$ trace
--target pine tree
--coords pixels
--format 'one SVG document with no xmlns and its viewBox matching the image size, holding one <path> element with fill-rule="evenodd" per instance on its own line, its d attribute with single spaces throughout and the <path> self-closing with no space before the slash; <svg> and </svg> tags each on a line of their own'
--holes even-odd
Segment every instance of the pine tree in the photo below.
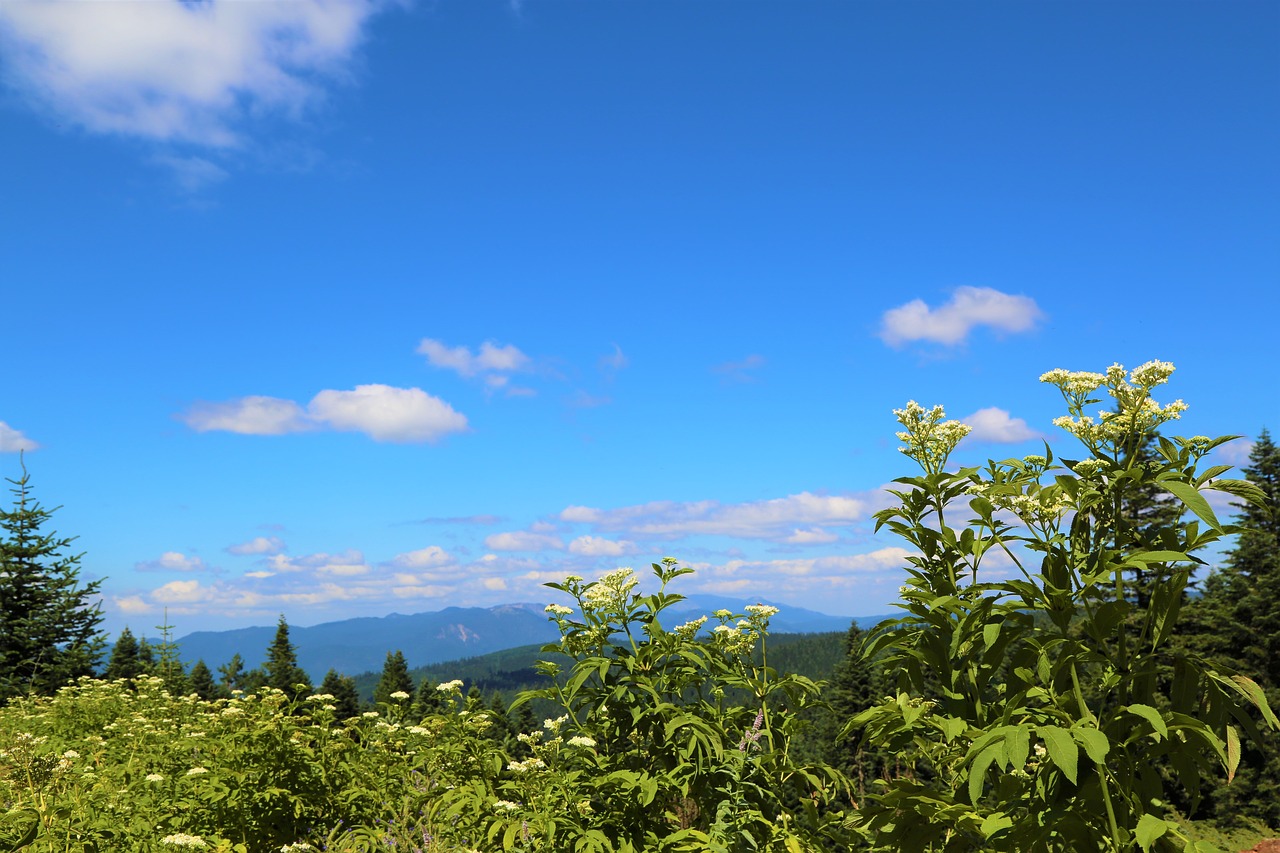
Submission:
<svg viewBox="0 0 1280 853">
<path fill-rule="evenodd" d="M 862 650 L 865 634 L 854 621 L 850 626 L 843 643 L 844 657 L 836 667 L 830 683 L 824 692 L 831 706 L 831 719 L 818 721 L 818 736 L 827 746 L 821 758 L 846 774 L 853 784 L 857 801 L 861 801 L 874 780 L 880 778 L 893 759 L 882 751 L 865 747 L 856 735 L 850 738 L 840 738 L 838 734 L 844 723 L 875 703 L 890 689 L 875 663 L 863 657 Z"/>
<path fill-rule="evenodd" d="M 305 671 L 297 665 L 296 651 L 289 638 L 289 626 L 281 614 L 274 640 L 268 648 L 263 670 L 266 685 L 280 690 L 292 699 L 297 699 L 310 693 L 312 688 L 310 680 Z"/>
<path fill-rule="evenodd" d="M 153 674 L 156 668 L 156 662 L 154 650 L 152 646 L 146 638 L 143 637 L 138 640 L 138 656 L 139 674 Z"/>
<path fill-rule="evenodd" d="M 1280 707 L 1280 450 L 1264 428 L 1255 443 L 1243 471 L 1246 478 L 1260 488 L 1267 498 L 1265 508 L 1248 503 L 1233 504 L 1239 510 L 1237 522 L 1245 528 L 1221 565 L 1205 580 L 1203 597 L 1187 607 L 1186 625 L 1180 629 L 1188 645 L 1220 667 L 1253 678 L 1263 688 L 1272 707 Z M 1274 826 L 1280 825 L 1280 736 L 1266 727 L 1261 750 L 1250 738 L 1246 743 L 1239 774 L 1231 785 L 1209 786 L 1214 809 L 1221 818 L 1254 817 Z"/>
<path fill-rule="evenodd" d="M 361 711 L 361 706 L 355 681 L 352 677 L 342 675 L 331 668 L 326 675 L 318 692 L 334 696 L 335 714 L 340 721 L 357 716 Z"/>
<path fill-rule="evenodd" d="M 159 659 L 155 667 L 155 674 L 163 680 L 166 689 L 173 695 L 186 695 L 190 689 L 189 679 L 180 658 L 178 648 L 172 639 L 172 625 L 168 624 L 166 607 L 165 614 L 165 624 L 156 627 L 161 631 L 162 640 L 159 646 Z"/>
<path fill-rule="evenodd" d="M 204 700 L 211 701 L 222 696 L 218 686 L 213 680 L 212 672 L 201 658 L 193 666 L 189 675 L 190 689 Z"/>
<path fill-rule="evenodd" d="M 105 644 L 99 627 L 103 616 L 95 600 L 100 594 L 100 580 L 82 584 L 79 577 L 81 556 L 65 553 L 73 539 L 40 531 L 56 509 L 47 510 L 31 498 L 28 474 L 24 464 L 21 479 L 9 481 L 16 501 L 13 510 L 0 510 L 0 704 L 30 692 L 46 695 L 82 675 L 93 675 Z"/>
<path fill-rule="evenodd" d="M 400 705 L 398 701 L 392 698 L 392 693 L 401 692 L 413 695 L 414 690 L 413 679 L 409 676 L 407 662 L 402 652 L 398 650 L 393 653 L 388 652 L 381 677 L 374 690 L 373 697 L 375 705 L 391 704 Z"/>
<path fill-rule="evenodd" d="M 109 680 L 122 679 L 133 679 L 142 673 L 142 666 L 139 657 L 139 643 L 127 625 L 121 632 L 113 646 L 111 655 L 103 677 Z"/>
</svg>

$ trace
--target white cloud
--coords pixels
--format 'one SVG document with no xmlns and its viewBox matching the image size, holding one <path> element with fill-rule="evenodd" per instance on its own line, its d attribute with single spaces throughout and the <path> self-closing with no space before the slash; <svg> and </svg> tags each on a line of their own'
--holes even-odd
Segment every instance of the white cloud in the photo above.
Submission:
<svg viewBox="0 0 1280 853">
<path fill-rule="evenodd" d="M 227 171 L 206 158 L 194 156 L 159 155 L 152 159 L 155 163 L 169 170 L 178 186 L 187 193 L 195 193 L 223 180 L 230 176 Z"/>
<path fill-rule="evenodd" d="M 240 556 L 247 555 L 271 555 L 278 554 L 285 550 L 285 543 L 278 537 L 260 537 L 245 542 L 230 546 L 225 550 L 229 553 Z"/>
<path fill-rule="evenodd" d="M 116 597 L 114 599 L 115 607 L 121 612 L 127 614 L 143 614 L 151 611 L 151 606 L 139 595 Z"/>
<path fill-rule="evenodd" d="M 193 556 L 188 556 L 176 551 L 164 552 L 157 560 L 135 563 L 135 569 L 142 571 L 177 571 L 181 572 L 204 571 L 208 569 L 208 565 L 199 557 Z"/>
<path fill-rule="evenodd" d="M 481 373 L 503 373 L 529 370 L 531 360 L 514 345 L 499 346 L 492 342 L 485 341 L 475 354 L 466 346 L 450 347 L 437 339 L 423 338 L 417 349 L 418 353 L 426 356 L 429 364 L 435 367 L 454 371 L 465 377 L 471 377 Z"/>
<path fill-rule="evenodd" d="M 154 590 L 150 594 L 151 600 L 164 604 L 196 603 L 207 597 L 207 588 L 203 587 L 199 581 L 194 579 L 183 581 L 171 581 Z"/>
<path fill-rule="evenodd" d="M 568 549 L 570 553 L 582 556 L 621 556 L 635 551 L 635 543 L 625 540 L 616 541 L 588 535 L 584 535 L 573 540 L 569 545 Z"/>
<path fill-rule="evenodd" d="M 789 544 L 799 545 L 828 544 L 838 540 L 839 536 L 833 532 L 819 528 L 811 528 L 807 529 L 796 529 L 791 535 L 786 537 L 783 541 Z"/>
<path fill-rule="evenodd" d="M 776 588 L 780 579 L 785 579 L 785 588 L 788 594 L 856 588 L 864 584 L 868 576 L 874 576 L 903 567 L 912 552 L 892 545 L 868 553 L 837 555 L 803 559 L 753 560 L 733 560 L 722 564 L 690 563 L 697 571 L 698 586 L 704 590 L 725 593 Z"/>
<path fill-rule="evenodd" d="M 38 107 L 93 132 L 218 147 L 236 146 L 242 141 L 238 128 L 247 118 L 273 113 L 294 117 L 323 98 L 320 82 L 340 78 L 360 41 L 365 23 L 383 4 L 374 0 L 295 0 L 291 2 L 231 2 L 220 0 L 194 3 L 171 0 L 126 3 L 94 2 L 0 2 L 0 51 L 9 80 Z"/>
<path fill-rule="evenodd" d="M 425 548 L 396 555 L 390 562 L 392 566 L 403 568 L 426 568 L 442 566 L 454 562 L 453 557 L 445 550 L 437 546 L 429 546 Z"/>
<path fill-rule="evenodd" d="M 220 403 L 198 403 L 178 417 L 197 432 L 220 431 L 257 435 L 279 435 L 323 428 L 361 432 L 376 440 L 403 443 L 434 442 L 451 433 L 465 431 L 468 424 L 466 416 L 456 411 L 448 403 L 417 388 L 402 388 L 370 383 L 348 391 L 324 390 L 315 395 L 305 410 L 293 401 L 265 396 L 250 396 Z"/>
<path fill-rule="evenodd" d="M 252 435 L 277 435 L 304 431 L 316 428 L 303 409 L 293 401 L 267 396 L 249 396 L 221 403 L 198 403 L 179 418 L 197 432 L 222 431 Z"/>
<path fill-rule="evenodd" d="M 1219 446 L 1214 451 L 1221 464 L 1229 464 L 1235 466 L 1242 466 L 1248 464 L 1250 455 L 1254 446 L 1254 441 L 1249 439 L 1238 439 Z"/>
<path fill-rule="evenodd" d="M 757 370 L 765 365 L 766 361 L 762 355 L 752 354 L 739 361 L 723 363 L 712 367 L 710 371 L 721 375 L 727 380 L 745 383 L 754 382 L 756 377 L 752 371 Z"/>
<path fill-rule="evenodd" d="M 826 496 L 805 492 L 783 498 L 727 505 L 714 501 L 686 502 L 662 501 L 608 510 L 577 506 L 566 507 L 559 516 L 562 521 L 591 524 L 601 530 L 624 531 L 634 536 L 672 538 L 693 535 L 720 535 L 786 541 L 802 526 L 814 529 L 836 526 L 846 526 L 866 519 L 874 507 L 871 497 Z"/>
<path fill-rule="evenodd" d="M 11 427 L 6 422 L 0 421 L 0 452 L 8 452 L 31 451 L 38 449 L 40 445 L 36 442 L 26 437 L 22 432 Z"/>
<path fill-rule="evenodd" d="M 444 401 L 417 388 L 399 388 L 377 384 L 357 386 L 353 391 L 322 391 L 314 397 L 308 408 L 312 417 L 337 430 L 363 432 L 376 440 L 403 443 L 436 441 L 450 433 L 464 431 L 467 427 L 467 418 Z"/>
<path fill-rule="evenodd" d="M 511 531 L 490 535 L 484 540 L 485 548 L 496 551 L 528 551 L 559 550 L 564 548 L 563 542 L 557 537 L 545 534 L 523 531 Z"/>
<path fill-rule="evenodd" d="M 988 407 L 979 410 L 961 419 L 964 423 L 973 428 L 967 438 L 971 440 L 998 443 L 1016 443 L 1040 437 L 1039 433 L 1029 427 L 1024 419 L 1011 417 L 1008 411 L 995 407 Z"/>
<path fill-rule="evenodd" d="M 962 343 L 974 327 L 983 326 L 1010 333 L 1030 331 L 1043 314 L 1034 300 L 1025 296 L 1006 294 L 991 288 L 980 288 L 964 286 L 955 290 L 950 301 L 932 310 L 923 300 L 917 299 L 888 311 L 883 315 L 880 336 L 889 346 L 898 347 L 913 341 L 931 341 L 951 346 Z"/>
</svg>

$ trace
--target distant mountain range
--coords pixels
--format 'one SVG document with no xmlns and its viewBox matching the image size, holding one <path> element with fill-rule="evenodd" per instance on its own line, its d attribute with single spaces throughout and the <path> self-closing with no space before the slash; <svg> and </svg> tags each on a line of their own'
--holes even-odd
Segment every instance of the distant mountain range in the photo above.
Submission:
<svg viewBox="0 0 1280 853">
<path fill-rule="evenodd" d="M 382 669 L 388 651 L 402 650 L 411 668 L 481 655 L 525 645 L 553 642 L 560 635 L 540 604 L 519 603 L 486 608 L 451 608 L 418 614 L 355 618 L 305 627 L 290 626 L 290 638 L 297 651 L 299 665 L 318 683 L 330 668 L 353 675 Z M 740 613 L 746 604 L 763 603 L 779 607 L 781 612 L 770 621 L 771 633 L 818 633 L 847 630 L 854 620 L 862 627 L 873 625 L 887 617 L 840 617 L 773 602 L 708 595 L 693 595 L 664 611 L 663 623 L 669 627 L 724 608 Z M 225 631 L 206 631 L 189 634 L 176 640 L 182 659 L 189 665 L 201 658 L 214 671 L 239 652 L 248 669 L 261 665 L 276 632 L 276 626 L 259 626 Z"/>
</svg>

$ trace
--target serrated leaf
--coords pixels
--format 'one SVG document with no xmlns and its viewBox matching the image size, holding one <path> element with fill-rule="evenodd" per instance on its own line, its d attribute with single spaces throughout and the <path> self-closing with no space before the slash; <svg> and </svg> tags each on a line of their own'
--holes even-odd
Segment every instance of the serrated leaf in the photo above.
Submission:
<svg viewBox="0 0 1280 853">
<path fill-rule="evenodd" d="M 1143 851 L 1149 851 L 1156 840 L 1165 834 L 1169 830 L 1168 822 L 1149 814 L 1145 814 L 1140 818 L 1135 831 L 1135 840 Z"/>
<path fill-rule="evenodd" d="M 1096 765 L 1102 765 L 1110 750 L 1111 744 L 1105 733 L 1095 728 L 1082 727 L 1071 729 L 1072 735 L 1083 747 L 1090 760 Z"/>
<path fill-rule="evenodd" d="M 1039 726 L 1036 731 L 1044 741 L 1049 758 L 1054 764 L 1073 785 L 1077 783 L 1078 754 L 1079 750 L 1069 731 L 1057 726 Z"/>
<path fill-rule="evenodd" d="M 1177 497 L 1186 507 L 1214 530 L 1221 531 L 1221 525 L 1208 502 L 1195 487 L 1183 482 L 1175 480 L 1158 481 L 1161 487 Z"/>
<path fill-rule="evenodd" d="M 1030 726 L 1010 726 L 1006 731 L 1004 741 L 1005 749 L 1004 758 L 1013 769 L 1023 769 L 1027 764 L 1030 752 Z"/>
<path fill-rule="evenodd" d="M 1168 550 L 1157 550 L 1136 553 L 1131 555 L 1128 559 L 1135 562 L 1150 563 L 1196 562 L 1195 558 L 1183 552 Z"/>
<path fill-rule="evenodd" d="M 939 725 L 946 741 L 951 742 L 957 737 L 963 734 L 967 728 L 967 723 L 962 719 L 954 717 L 947 717 L 939 720 Z"/>
<path fill-rule="evenodd" d="M 1231 479 L 1229 480 L 1217 480 L 1210 483 L 1208 487 L 1213 490 L 1225 492 L 1245 500 L 1252 504 L 1266 508 L 1269 502 L 1266 492 L 1253 482 L 1246 480 Z"/>
<path fill-rule="evenodd" d="M 1001 628 L 1001 623 L 996 622 L 987 624 L 983 628 L 983 636 L 985 645 L 988 649 L 993 646 L 998 638 Z"/>
<path fill-rule="evenodd" d="M 1241 755 L 1241 748 L 1239 735 L 1234 726 L 1227 725 L 1227 757 L 1228 785 L 1232 782 L 1239 764 Z"/>
<path fill-rule="evenodd" d="M 1152 726 L 1155 730 L 1162 738 L 1167 739 L 1168 735 L 1168 728 L 1163 718 L 1158 710 L 1151 706 L 1144 704 L 1136 703 L 1130 705 L 1125 708 L 1129 713 L 1139 716 L 1151 723 Z"/>
</svg>

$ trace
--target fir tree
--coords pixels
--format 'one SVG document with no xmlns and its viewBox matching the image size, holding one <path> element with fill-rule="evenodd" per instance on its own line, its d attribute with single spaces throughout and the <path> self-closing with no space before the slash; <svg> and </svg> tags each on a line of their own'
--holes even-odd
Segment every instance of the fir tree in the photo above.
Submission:
<svg viewBox="0 0 1280 853">
<path fill-rule="evenodd" d="M 209 701 L 222 697 L 219 687 L 214 681 L 212 672 L 201 658 L 193 666 L 189 675 L 190 689 L 204 700 Z"/>
<path fill-rule="evenodd" d="M 338 719 L 343 720 L 354 717 L 361 713 L 361 706 L 355 681 L 352 677 L 342 675 L 331 668 L 326 675 L 318 692 L 322 694 L 332 695 L 334 699 L 332 703 L 336 709 L 334 713 Z"/>
<path fill-rule="evenodd" d="M 374 690 L 373 697 L 375 705 L 391 704 L 400 705 L 398 701 L 390 697 L 392 693 L 403 692 L 412 696 L 414 691 L 413 681 L 408 673 L 407 661 L 401 651 L 397 649 L 394 653 L 388 652 L 381 677 Z"/>
<path fill-rule="evenodd" d="M 297 699 L 310 693 L 312 688 L 310 680 L 305 671 L 297 665 L 296 651 L 289 638 L 289 627 L 283 615 L 278 620 L 277 632 L 272 643 L 268 648 L 263 670 L 265 685 L 281 690 L 292 699 Z"/>
<path fill-rule="evenodd" d="M 419 686 L 416 696 L 414 712 L 418 720 L 426 717 L 443 713 L 445 709 L 445 701 L 438 689 L 438 684 L 428 678 L 423 680 Z"/>
<path fill-rule="evenodd" d="M 138 654 L 139 674 L 152 674 L 156 667 L 156 662 L 154 650 L 152 646 L 146 638 L 143 637 L 138 640 Z"/>
<path fill-rule="evenodd" d="M 31 693 L 48 694 L 78 677 L 94 673 L 105 643 L 99 628 L 103 616 L 95 599 L 100 595 L 100 580 L 82 584 L 79 578 L 81 556 L 65 552 L 73 540 L 40 530 L 56 510 L 46 510 L 31 497 L 28 473 L 24 464 L 21 479 L 10 481 L 15 502 L 13 510 L 0 510 L 0 705 L 14 697 Z"/>
<path fill-rule="evenodd" d="M 121 632 L 114 645 L 103 677 L 109 680 L 122 679 L 134 679 L 143 672 L 139 656 L 139 643 L 127 625 Z"/>
<path fill-rule="evenodd" d="M 890 690 L 876 663 L 864 657 L 862 651 L 865 634 L 854 621 L 843 640 L 845 656 L 837 665 L 825 693 L 831 706 L 832 718 L 817 721 L 818 737 L 827 747 L 822 759 L 846 774 L 853 784 L 857 801 L 861 801 L 874 780 L 880 778 L 893 758 L 879 750 L 867 748 L 858 737 L 839 737 L 839 731 L 844 723 L 875 703 Z"/>
<path fill-rule="evenodd" d="M 243 659 L 239 653 L 235 653 L 229 662 L 219 667 L 218 672 L 220 676 L 220 684 L 228 694 L 234 689 L 245 689 L 244 681 L 245 671 Z"/>
<path fill-rule="evenodd" d="M 1221 565 L 1205 580 L 1203 597 L 1187 607 L 1187 617 L 1180 631 L 1187 645 L 1223 669 L 1251 677 L 1263 688 L 1272 707 L 1280 707 L 1280 449 L 1264 429 L 1252 448 L 1248 464 L 1241 468 L 1246 478 L 1260 488 L 1266 498 L 1265 508 L 1249 503 L 1233 504 L 1239 510 L 1237 522 L 1245 528 Z M 1220 818 L 1255 817 L 1273 826 L 1280 825 L 1280 736 L 1264 726 L 1261 750 L 1250 738 L 1246 741 L 1240 771 L 1232 785 L 1209 785 L 1214 809 Z"/>
</svg>

